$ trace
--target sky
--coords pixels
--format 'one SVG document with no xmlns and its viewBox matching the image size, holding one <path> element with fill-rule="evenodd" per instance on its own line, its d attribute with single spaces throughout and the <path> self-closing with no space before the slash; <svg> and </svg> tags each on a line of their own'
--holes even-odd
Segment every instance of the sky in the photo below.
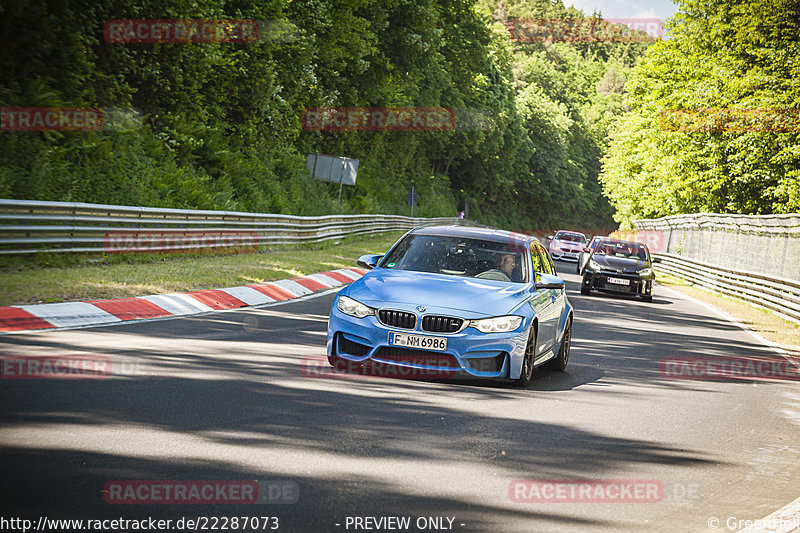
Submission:
<svg viewBox="0 0 800 533">
<path fill-rule="evenodd" d="M 600 11 L 604 18 L 658 18 L 666 20 L 677 11 L 677 7 L 671 0 L 563 0 L 566 6 L 572 5 L 581 10 L 586 15 L 591 15 L 593 11 Z"/>
</svg>

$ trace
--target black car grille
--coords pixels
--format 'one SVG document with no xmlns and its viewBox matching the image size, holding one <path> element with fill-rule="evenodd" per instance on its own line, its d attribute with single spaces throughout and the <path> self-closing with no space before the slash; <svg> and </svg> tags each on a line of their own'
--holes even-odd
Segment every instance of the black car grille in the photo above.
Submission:
<svg viewBox="0 0 800 533">
<path fill-rule="evenodd" d="M 618 292 L 627 292 L 636 293 L 641 292 L 644 284 L 643 280 L 637 275 L 612 273 L 608 272 L 602 272 L 596 279 L 595 286 L 601 288 Z M 621 285 L 608 282 L 608 278 L 612 278 L 625 279 L 629 280 L 628 285 Z"/>
<path fill-rule="evenodd" d="M 390 310 L 378 310 L 378 317 L 380 322 L 387 326 L 405 329 L 414 329 L 416 325 L 416 314 L 406 312 Z"/>
<path fill-rule="evenodd" d="M 501 353 L 496 356 L 484 358 L 472 358 L 466 359 L 470 366 L 470 367 L 477 371 L 488 372 L 496 372 L 500 371 L 505 361 L 505 353 Z"/>
<path fill-rule="evenodd" d="M 341 334 L 338 334 L 338 346 L 337 353 L 344 354 L 360 357 L 366 356 L 370 349 L 370 346 L 355 342 L 348 339 Z"/>
<path fill-rule="evenodd" d="M 422 329 L 429 332 L 452 333 L 459 331 L 462 327 L 464 321 L 460 318 L 432 315 L 423 316 L 422 323 Z"/>
<path fill-rule="evenodd" d="M 461 368 L 454 356 L 448 354 L 421 350 L 391 347 L 380 347 L 372 358 L 379 358 L 388 361 L 424 366 L 433 366 L 453 368 Z"/>
</svg>

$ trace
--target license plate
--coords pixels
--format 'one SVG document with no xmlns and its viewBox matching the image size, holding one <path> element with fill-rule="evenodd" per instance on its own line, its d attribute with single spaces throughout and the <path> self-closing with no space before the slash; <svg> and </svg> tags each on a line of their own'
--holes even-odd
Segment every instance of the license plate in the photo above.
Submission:
<svg viewBox="0 0 800 533">
<path fill-rule="evenodd" d="M 630 280 L 626 279 L 615 278 L 609 277 L 608 279 L 607 277 L 607 282 L 612 284 L 623 285 L 627 286 L 630 282 Z"/>
<path fill-rule="evenodd" d="M 578 253 L 568 252 L 563 254 L 567 257 L 576 258 L 578 257 Z"/>
<path fill-rule="evenodd" d="M 445 351 L 447 348 L 447 339 L 445 338 L 422 336 L 405 334 L 390 332 L 388 338 L 389 345 L 417 348 L 439 351 Z"/>
</svg>

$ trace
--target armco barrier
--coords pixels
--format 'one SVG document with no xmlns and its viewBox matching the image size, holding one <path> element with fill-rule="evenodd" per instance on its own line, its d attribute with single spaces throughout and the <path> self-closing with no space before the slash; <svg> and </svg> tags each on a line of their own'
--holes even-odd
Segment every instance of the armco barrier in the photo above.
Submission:
<svg viewBox="0 0 800 533">
<path fill-rule="evenodd" d="M 657 271 L 678 277 L 713 291 L 747 301 L 751 304 L 772 310 L 790 321 L 800 324 L 800 282 L 793 280 L 752 272 L 736 270 L 713 265 L 673 254 L 664 253 L 658 255 L 663 261 L 654 265 Z"/>
<path fill-rule="evenodd" d="M 39 252 L 163 252 L 209 248 L 252 248 L 264 245 L 312 243 L 354 235 L 411 229 L 419 225 L 434 223 L 470 223 L 456 218 L 415 218 L 393 215 L 337 215 L 313 217 L 239 212 L 171 209 L 62 202 L 32 201 L 0 199 L 0 254 L 27 254 Z"/>
</svg>

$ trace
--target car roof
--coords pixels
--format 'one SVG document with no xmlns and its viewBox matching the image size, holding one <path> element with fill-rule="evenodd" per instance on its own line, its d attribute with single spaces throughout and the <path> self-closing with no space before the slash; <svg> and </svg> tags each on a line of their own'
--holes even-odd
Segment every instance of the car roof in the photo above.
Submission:
<svg viewBox="0 0 800 533">
<path fill-rule="evenodd" d="M 604 241 L 606 243 L 616 244 L 633 245 L 641 246 L 647 249 L 648 248 L 646 244 L 640 242 L 623 240 L 611 238 L 605 238 Z"/>
<path fill-rule="evenodd" d="M 431 226 L 421 226 L 413 229 L 410 233 L 417 235 L 424 235 L 447 236 L 471 238 L 480 239 L 489 241 L 509 243 L 513 242 L 517 243 L 522 242 L 541 242 L 535 237 L 515 232 L 486 227 L 481 227 L 454 225 L 435 225 Z"/>
</svg>

